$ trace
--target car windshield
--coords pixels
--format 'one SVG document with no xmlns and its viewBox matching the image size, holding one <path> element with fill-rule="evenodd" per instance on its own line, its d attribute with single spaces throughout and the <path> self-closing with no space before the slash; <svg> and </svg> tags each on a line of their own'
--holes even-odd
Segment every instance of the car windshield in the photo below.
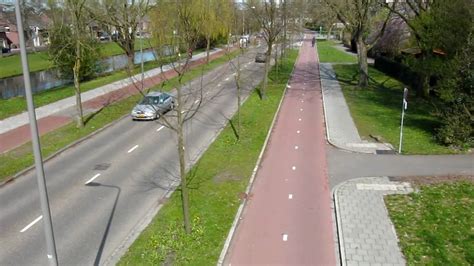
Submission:
<svg viewBox="0 0 474 266">
<path fill-rule="evenodd" d="M 158 96 L 146 96 L 141 100 L 139 104 L 142 105 L 155 105 L 161 103 L 160 101 L 160 97 Z"/>
</svg>

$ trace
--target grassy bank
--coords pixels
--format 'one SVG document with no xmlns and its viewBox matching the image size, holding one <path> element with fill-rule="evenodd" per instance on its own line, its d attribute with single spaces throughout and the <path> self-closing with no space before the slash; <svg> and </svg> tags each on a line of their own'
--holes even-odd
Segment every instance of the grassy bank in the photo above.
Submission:
<svg viewBox="0 0 474 266">
<path fill-rule="evenodd" d="M 21 63 L 20 54 L 15 55 L 7 56 L 0 58 L 0 78 L 2 78 L 20 75 L 23 73 Z M 41 71 L 52 67 L 52 63 L 49 61 L 49 57 L 47 51 L 42 51 L 40 52 L 34 52 L 28 53 L 28 60 L 31 72 Z M 114 42 L 109 42 L 100 44 L 103 58 L 108 57 L 115 55 L 124 54 L 124 51 Z M 148 48 L 152 45 L 146 40 L 143 43 L 144 50 Z M 140 43 L 141 39 L 138 39 L 135 46 L 136 50 L 140 50 Z"/>
<path fill-rule="evenodd" d="M 400 245 L 409 265 L 474 265 L 474 183 L 466 181 L 455 183 L 447 183 L 421 187 L 419 192 L 406 195 L 390 195 L 385 199 L 390 216 L 395 226 L 400 241 Z"/>
<path fill-rule="evenodd" d="M 381 136 L 385 141 L 390 143 L 398 150 L 400 128 L 401 110 L 401 103 L 404 85 L 398 81 L 371 67 L 369 69 L 369 74 L 371 78 L 369 89 L 359 89 L 357 86 L 357 65 L 335 65 L 334 67 L 339 81 L 343 89 L 343 92 L 360 135 L 366 139 L 370 139 L 370 135 Z M 454 151 L 438 143 L 433 137 L 435 129 L 438 125 L 437 119 L 431 114 L 432 106 L 429 102 L 416 98 L 414 92 L 409 94 L 408 106 L 405 117 L 403 148 L 402 152 L 409 154 L 443 154 L 454 153 Z"/>
<path fill-rule="evenodd" d="M 197 164 L 190 172 L 193 178 L 193 185 L 194 189 L 190 190 L 191 212 L 193 223 L 193 232 L 189 235 L 183 234 L 180 194 L 175 192 L 151 223 L 130 248 L 119 264 L 124 265 L 159 265 L 165 262 L 169 265 L 215 265 L 236 212 L 256 162 L 286 83 L 292 70 L 297 51 L 290 51 L 289 58 L 279 70 L 280 76 L 276 76 L 273 69 L 267 92 L 268 100 L 261 101 L 255 91 L 243 105 L 241 114 L 242 124 L 241 140 L 237 141 L 230 126 L 226 127 L 217 139 L 209 148 Z M 222 163 L 222 158 L 226 158 L 226 164 Z"/>
<path fill-rule="evenodd" d="M 333 46 L 337 45 L 334 41 L 318 40 L 317 42 L 317 46 L 319 57 L 321 63 L 356 63 L 358 58 L 354 55 L 349 54 L 342 51 Z"/>
<path fill-rule="evenodd" d="M 61 128 L 47 134 L 41 136 L 42 153 L 44 157 L 48 156 L 71 143 L 95 131 L 116 120 L 129 112 L 139 99 L 140 95 L 135 95 L 119 102 L 114 103 L 102 109 L 99 113 L 90 115 L 85 118 L 86 122 L 86 126 L 78 130 L 73 122 Z M 15 149 L 0 155 L 0 182 L 33 164 L 33 157 L 31 143 L 27 143 Z M 186 82 L 201 75 L 201 73 L 211 70 L 227 62 L 231 58 L 237 55 L 239 51 L 236 51 L 228 56 L 223 56 L 210 62 L 210 64 L 197 67 L 189 71 L 183 78 L 183 82 Z M 178 79 L 172 78 L 163 87 L 159 86 L 161 90 L 171 90 Z"/>
</svg>

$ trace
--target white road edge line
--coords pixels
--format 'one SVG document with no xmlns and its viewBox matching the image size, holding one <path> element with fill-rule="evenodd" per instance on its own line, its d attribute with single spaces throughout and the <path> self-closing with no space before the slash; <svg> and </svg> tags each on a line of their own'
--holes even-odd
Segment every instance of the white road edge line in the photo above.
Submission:
<svg viewBox="0 0 474 266">
<path fill-rule="evenodd" d="M 135 149 L 139 147 L 139 145 L 135 145 L 135 146 L 128 150 L 128 153 L 130 153 L 134 151 Z"/>
<path fill-rule="evenodd" d="M 99 173 L 95 175 L 90 179 L 86 182 L 85 183 L 86 185 L 90 183 L 102 174 Z"/>
<path fill-rule="evenodd" d="M 157 132 L 161 131 L 164 127 L 165 126 L 162 126 L 156 130 Z"/>
<path fill-rule="evenodd" d="M 33 221 L 25 227 L 20 231 L 22 233 L 29 229 L 31 227 L 36 223 L 42 219 L 43 217 L 42 215 L 38 217 Z"/>
</svg>

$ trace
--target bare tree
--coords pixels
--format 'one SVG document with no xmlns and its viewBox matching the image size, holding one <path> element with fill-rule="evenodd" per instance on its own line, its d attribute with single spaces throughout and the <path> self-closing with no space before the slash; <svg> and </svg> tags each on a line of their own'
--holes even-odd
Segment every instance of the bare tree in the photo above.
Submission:
<svg viewBox="0 0 474 266">
<path fill-rule="evenodd" d="M 74 85 L 76 100 L 76 126 L 80 128 L 84 126 L 83 113 L 81 95 L 81 80 L 84 78 L 94 76 L 97 70 L 97 63 L 99 56 L 99 52 L 95 40 L 88 31 L 88 26 L 90 19 L 85 11 L 88 0 L 66 0 L 60 5 L 50 0 L 51 9 L 58 13 L 53 15 L 53 27 L 50 32 L 51 42 L 49 53 L 53 62 L 59 69 L 63 76 L 69 78 L 72 68 L 72 76 L 74 81 Z"/>
<path fill-rule="evenodd" d="M 269 0 L 265 1 L 252 1 L 247 4 L 248 8 L 252 11 L 254 17 L 258 22 L 263 32 L 263 37 L 266 43 L 267 47 L 265 65 L 265 72 L 264 77 L 263 84 L 260 89 L 260 95 L 261 99 L 266 99 L 266 92 L 268 81 L 268 75 L 270 68 L 270 64 L 272 53 L 273 46 L 276 42 L 283 29 L 283 20 L 281 14 L 281 10 L 275 0 Z"/>
<path fill-rule="evenodd" d="M 323 0 L 335 13 L 339 21 L 341 21 L 350 32 L 357 45 L 357 50 L 359 70 L 359 79 L 358 86 L 364 88 L 368 86 L 369 77 L 368 72 L 367 53 L 382 35 L 389 20 L 391 12 L 388 12 L 385 16 L 384 22 L 378 32 L 377 36 L 371 39 L 368 38 L 372 26 L 376 18 L 375 14 L 386 11 L 380 6 L 380 1 L 374 0 Z"/>
<path fill-rule="evenodd" d="M 94 4 L 89 6 L 89 11 L 97 21 L 107 28 L 113 39 L 123 50 L 127 56 L 128 60 L 128 69 L 132 70 L 134 67 L 135 49 L 136 35 L 139 30 L 139 26 L 149 9 L 149 0 L 96 0 Z"/>
</svg>

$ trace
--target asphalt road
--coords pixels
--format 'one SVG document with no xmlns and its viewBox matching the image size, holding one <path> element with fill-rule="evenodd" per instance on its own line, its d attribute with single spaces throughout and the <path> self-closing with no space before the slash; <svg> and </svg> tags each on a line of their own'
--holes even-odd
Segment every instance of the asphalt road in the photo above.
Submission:
<svg viewBox="0 0 474 266">
<path fill-rule="evenodd" d="M 474 175 L 474 155 L 470 154 L 462 155 L 379 155 L 354 153 L 341 150 L 327 144 L 327 155 L 329 174 L 329 182 L 331 187 L 353 178 L 379 176 L 432 176 L 455 175 L 471 176 Z"/>
<path fill-rule="evenodd" d="M 59 263 L 65 265 L 95 265 L 114 261 L 117 257 L 110 257 L 126 242 L 129 235 L 140 227 L 142 219 L 157 211 L 160 201 L 177 183 L 178 165 L 175 134 L 171 129 L 162 126 L 159 121 L 151 122 L 133 122 L 128 116 L 86 141 L 62 153 L 45 164 L 45 169 L 58 255 Z M 35 173 L 31 172 L 0 189 L 0 265 L 16 265 L 47 264 L 45 242 Z M 185 107 L 191 109 L 199 105 L 199 110 L 186 124 L 185 128 L 187 160 L 190 166 L 212 142 L 214 138 L 236 110 L 236 88 L 232 68 L 226 64 L 192 82 Z M 250 52 L 242 57 L 243 91 L 245 95 L 261 81 L 264 65 L 254 63 L 255 50 Z"/>
</svg>

